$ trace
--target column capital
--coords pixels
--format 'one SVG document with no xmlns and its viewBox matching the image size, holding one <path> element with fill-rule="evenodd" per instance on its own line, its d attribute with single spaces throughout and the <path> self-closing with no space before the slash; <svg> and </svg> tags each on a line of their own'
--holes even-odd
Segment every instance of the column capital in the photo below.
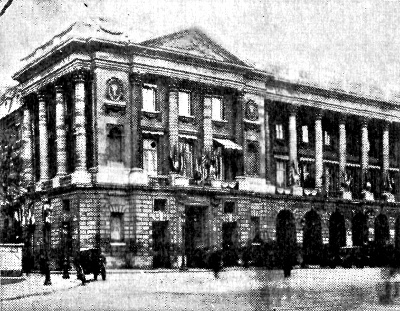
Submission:
<svg viewBox="0 0 400 311">
<path fill-rule="evenodd" d="M 55 83 L 54 89 L 55 87 L 55 92 L 58 93 L 63 93 L 64 91 L 64 86 L 60 83 L 56 84 Z"/>
<path fill-rule="evenodd" d="M 75 72 L 74 73 L 72 78 L 74 83 L 83 83 L 85 80 L 85 76 L 83 71 L 81 70 L 79 70 Z"/>
<path fill-rule="evenodd" d="M 171 78 L 168 80 L 168 84 L 169 92 L 174 92 L 178 91 L 179 85 L 179 80 L 176 78 Z"/>
<path fill-rule="evenodd" d="M 133 85 L 141 85 L 143 81 L 143 77 L 144 75 L 140 73 L 131 73 L 129 77 L 130 83 Z"/>
<path fill-rule="evenodd" d="M 45 99 L 46 93 L 43 91 L 38 91 L 37 94 L 37 98 L 39 102 L 44 101 L 45 101 Z"/>
<path fill-rule="evenodd" d="M 369 118 L 364 116 L 360 118 L 362 127 L 366 127 L 368 126 Z"/>
<path fill-rule="evenodd" d="M 324 111 L 321 109 L 317 109 L 315 113 L 315 116 L 316 120 L 321 120 L 323 116 Z"/>
<path fill-rule="evenodd" d="M 291 105 L 291 103 L 288 108 L 289 114 L 291 116 L 296 116 L 299 109 L 299 107 L 295 105 Z"/>
<path fill-rule="evenodd" d="M 384 120 L 383 123 L 382 127 L 384 131 L 388 131 L 391 123 L 392 122 Z"/>
<path fill-rule="evenodd" d="M 350 117 L 346 114 L 340 114 L 338 120 L 340 125 L 341 124 L 344 124 L 348 121 L 346 120 Z"/>
</svg>

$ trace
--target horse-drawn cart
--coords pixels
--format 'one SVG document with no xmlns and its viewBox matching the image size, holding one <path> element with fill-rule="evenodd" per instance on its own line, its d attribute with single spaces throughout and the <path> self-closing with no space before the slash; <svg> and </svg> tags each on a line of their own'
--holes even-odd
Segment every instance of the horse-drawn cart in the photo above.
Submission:
<svg viewBox="0 0 400 311">
<path fill-rule="evenodd" d="M 106 280 L 106 267 L 105 269 L 106 261 L 104 256 L 99 249 L 94 248 L 92 249 L 81 249 L 77 254 L 74 260 L 74 264 L 77 272 L 77 278 L 81 280 L 84 285 L 86 281 L 86 274 L 90 274 L 93 273 L 94 279 L 95 281 L 100 273 L 102 280 Z"/>
</svg>

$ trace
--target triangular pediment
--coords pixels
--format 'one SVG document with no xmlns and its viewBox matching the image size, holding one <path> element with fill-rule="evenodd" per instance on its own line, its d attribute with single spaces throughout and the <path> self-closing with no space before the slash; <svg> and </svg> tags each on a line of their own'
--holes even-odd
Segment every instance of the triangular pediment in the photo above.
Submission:
<svg viewBox="0 0 400 311">
<path fill-rule="evenodd" d="M 152 47 L 190 55 L 220 62 L 224 62 L 241 66 L 248 66 L 248 65 L 213 41 L 199 29 L 192 28 L 186 30 L 143 42 L 140 44 L 150 47 Z"/>
</svg>

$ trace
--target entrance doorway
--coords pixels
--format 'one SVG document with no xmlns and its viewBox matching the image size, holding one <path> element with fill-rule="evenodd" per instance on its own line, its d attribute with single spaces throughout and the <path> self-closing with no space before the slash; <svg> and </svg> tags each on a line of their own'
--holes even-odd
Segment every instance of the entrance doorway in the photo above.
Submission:
<svg viewBox="0 0 400 311">
<path fill-rule="evenodd" d="M 206 216 L 205 218 L 207 206 L 186 206 L 185 211 L 186 216 L 184 236 L 185 242 L 185 252 L 187 260 L 187 267 L 205 267 L 205 249 L 207 245 L 205 232 Z"/>
<path fill-rule="evenodd" d="M 223 240 L 222 242 L 223 254 L 223 258 L 224 266 L 232 266 L 237 265 L 238 259 L 238 254 L 237 250 L 238 242 L 238 229 L 237 222 L 224 222 L 222 226 L 222 236 Z"/>
<path fill-rule="evenodd" d="M 154 254 L 153 259 L 153 268 L 170 268 L 170 263 L 169 248 L 170 244 L 169 242 L 168 225 L 168 221 L 155 221 L 152 225 L 153 250 Z"/>
</svg>

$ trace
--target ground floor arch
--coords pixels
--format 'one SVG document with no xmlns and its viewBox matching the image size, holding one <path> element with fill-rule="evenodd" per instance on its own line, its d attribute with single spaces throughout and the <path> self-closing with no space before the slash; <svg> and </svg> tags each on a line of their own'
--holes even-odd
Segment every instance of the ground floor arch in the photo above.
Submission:
<svg viewBox="0 0 400 311">
<path fill-rule="evenodd" d="M 329 219 L 329 249 L 333 256 L 338 256 L 340 247 L 346 246 L 346 233 L 345 218 L 343 214 L 339 211 L 335 210 L 331 215 Z"/>
<path fill-rule="evenodd" d="M 290 210 L 285 209 L 280 211 L 277 216 L 276 221 L 276 233 L 277 247 L 278 255 L 277 253 L 278 260 L 282 265 L 284 262 L 293 264 L 296 262 L 297 248 L 296 235 L 296 231 L 295 218 L 293 214 Z"/>
<path fill-rule="evenodd" d="M 305 214 L 304 218 L 303 241 L 303 258 L 304 264 L 319 264 L 322 253 L 323 244 L 322 235 L 322 227 L 321 218 L 317 212 L 312 209 Z"/>
<path fill-rule="evenodd" d="M 368 234 L 367 217 L 364 213 L 360 212 L 358 212 L 353 216 L 352 221 L 352 241 L 354 246 L 362 246 L 366 244 L 368 239 Z"/>
</svg>

